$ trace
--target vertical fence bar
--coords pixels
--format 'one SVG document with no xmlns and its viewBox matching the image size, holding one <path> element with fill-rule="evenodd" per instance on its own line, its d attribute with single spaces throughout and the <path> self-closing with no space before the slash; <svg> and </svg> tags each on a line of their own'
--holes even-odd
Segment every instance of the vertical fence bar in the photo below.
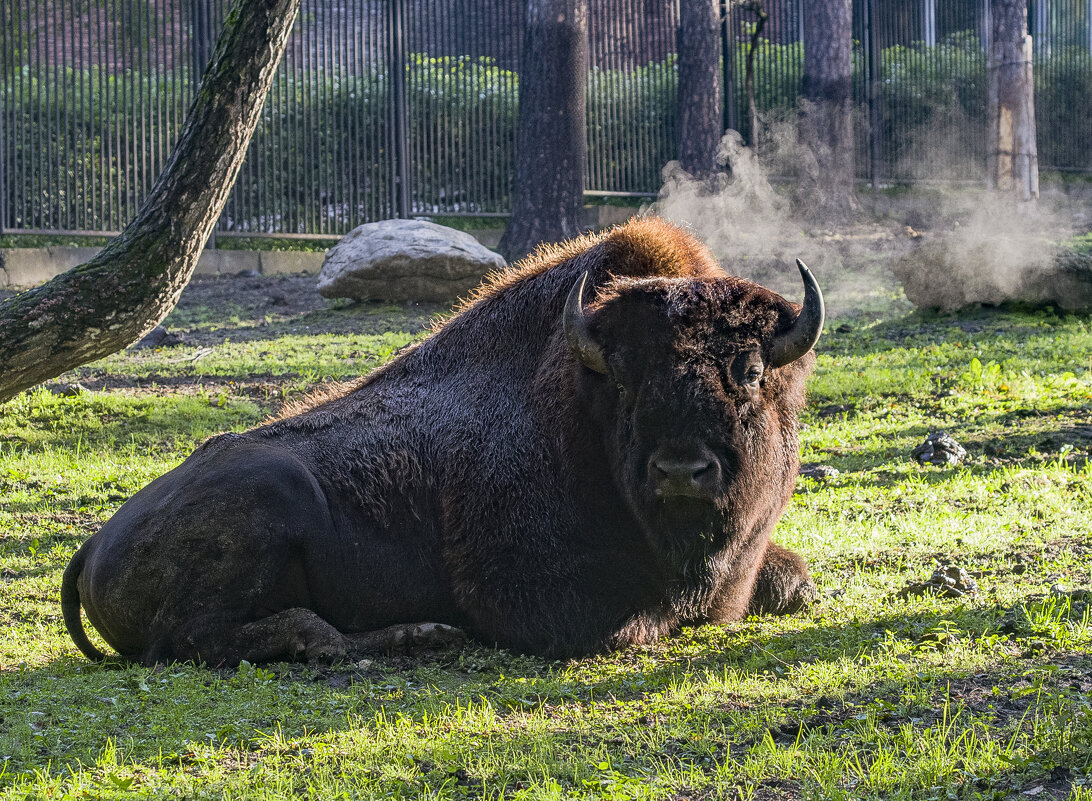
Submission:
<svg viewBox="0 0 1092 801">
<path fill-rule="evenodd" d="M 9 3 L 0 8 L 0 236 L 3 236 L 7 227 L 7 213 L 9 193 L 9 185 L 7 179 L 7 164 L 9 156 L 9 139 L 12 127 L 7 119 L 10 110 L 14 116 L 15 104 L 11 102 L 10 84 L 16 68 L 16 50 L 19 40 L 18 7 L 16 3 Z"/>
<path fill-rule="evenodd" d="M 192 62 L 190 91 L 191 97 L 196 95 L 211 53 L 211 43 L 212 27 L 209 0 L 190 0 L 191 14 L 191 58 Z M 216 235 L 219 225 L 219 221 L 213 226 L 204 248 L 215 249 L 216 245 Z"/>
<path fill-rule="evenodd" d="M 394 216 L 407 219 L 410 215 L 410 193 L 407 134 L 407 110 L 405 42 L 405 0 L 388 0 L 389 78 L 391 95 L 389 99 L 390 129 L 390 152 L 392 159 L 392 186 L 391 205 Z"/>
<path fill-rule="evenodd" d="M 734 64 L 735 52 L 735 40 L 732 9 L 733 5 L 732 0 L 722 0 L 720 7 L 722 17 L 721 34 L 722 82 L 722 96 L 723 100 L 722 109 L 723 127 L 727 130 L 739 130 L 738 109 L 735 88 Z"/>
<path fill-rule="evenodd" d="M 880 105 L 881 101 L 882 73 L 880 35 L 879 36 L 877 13 L 878 0 L 867 0 L 865 11 L 865 33 L 867 45 L 870 164 L 869 175 L 873 191 L 878 191 L 882 175 L 882 122 Z"/>
</svg>

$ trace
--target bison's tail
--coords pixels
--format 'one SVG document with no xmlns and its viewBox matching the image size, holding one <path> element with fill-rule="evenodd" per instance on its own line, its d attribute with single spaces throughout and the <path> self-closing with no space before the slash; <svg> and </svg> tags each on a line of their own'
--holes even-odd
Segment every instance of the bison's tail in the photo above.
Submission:
<svg viewBox="0 0 1092 801">
<path fill-rule="evenodd" d="M 91 661 L 102 662 L 108 657 L 92 644 L 86 635 L 81 618 L 81 603 L 77 584 L 77 580 L 83 569 L 87 554 L 87 542 L 77 552 L 64 572 L 61 588 L 61 606 L 64 623 L 71 638 L 80 651 Z"/>
</svg>

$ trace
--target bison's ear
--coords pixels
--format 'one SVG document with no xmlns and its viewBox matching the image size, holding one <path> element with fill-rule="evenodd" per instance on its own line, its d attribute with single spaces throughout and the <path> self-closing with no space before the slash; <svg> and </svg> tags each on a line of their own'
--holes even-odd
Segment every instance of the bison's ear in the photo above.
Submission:
<svg viewBox="0 0 1092 801">
<path fill-rule="evenodd" d="M 774 367 L 781 367 L 798 359 L 804 355 L 815 345 L 821 334 L 825 319 L 825 309 L 822 293 L 812 273 L 802 261 L 797 258 L 797 264 L 805 286 L 805 296 L 800 314 L 788 330 L 776 336 L 772 342 L 770 365 Z"/>
<path fill-rule="evenodd" d="M 574 355 L 588 368 L 599 373 L 606 374 L 607 370 L 606 362 L 602 349 L 591 335 L 588 322 L 582 306 L 582 291 L 589 275 L 586 271 L 579 281 L 572 287 L 566 301 L 563 316 L 563 324 L 567 342 Z"/>
</svg>

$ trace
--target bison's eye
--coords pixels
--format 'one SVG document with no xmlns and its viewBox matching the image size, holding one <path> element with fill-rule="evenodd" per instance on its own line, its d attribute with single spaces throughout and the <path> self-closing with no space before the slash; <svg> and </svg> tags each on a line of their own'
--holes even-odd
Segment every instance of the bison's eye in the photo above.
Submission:
<svg viewBox="0 0 1092 801">
<path fill-rule="evenodd" d="M 757 388 L 763 376 L 764 366 L 758 353 L 753 351 L 738 355 L 732 364 L 731 377 L 736 385 L 753 389 Z"/>
</svg>

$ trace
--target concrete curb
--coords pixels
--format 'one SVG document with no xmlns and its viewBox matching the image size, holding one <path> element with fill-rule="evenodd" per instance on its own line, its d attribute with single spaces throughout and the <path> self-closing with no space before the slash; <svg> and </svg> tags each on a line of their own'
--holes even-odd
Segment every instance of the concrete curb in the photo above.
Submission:
<svg viewBox="0 0 1092 801">
<path fill-rule="evenodd" d="M 39 285 L 68 270 L 91 259 L 99 252 L 100 248 L 68 247 L 43 248 L 0 249 L 0 288 L 26 288 Z M 201 253 L 195 273 L 205 275 L 230 275 L 246 271 L 275 275 L 307 272 L 317 275 L 323 263 L 324 252 L 206 250 Z"/>
<path fill-rule="evenodd" d="M 231 275 L 242 272 L 251 271 L 265 275 L 274 275 L 308 273 L 318 275 L 326 254 L 319 252 L 283 251 L 211 250 L 206 249 L 201 254 L 196 270 L 197 275 Z M 27 288 L 39 285 L 68 270 L 92 259 L 101 248 L 69 247 L 0 249 L 0 288 Z M 599 206 L 587 208 L 587 222 L 590 228 L 600 228 L 624 222 L 635 214 L 634 208 Z M 496 248 L 503 233 L 503 227 L 468 231 L 486 247 Z"/>
</svg>

